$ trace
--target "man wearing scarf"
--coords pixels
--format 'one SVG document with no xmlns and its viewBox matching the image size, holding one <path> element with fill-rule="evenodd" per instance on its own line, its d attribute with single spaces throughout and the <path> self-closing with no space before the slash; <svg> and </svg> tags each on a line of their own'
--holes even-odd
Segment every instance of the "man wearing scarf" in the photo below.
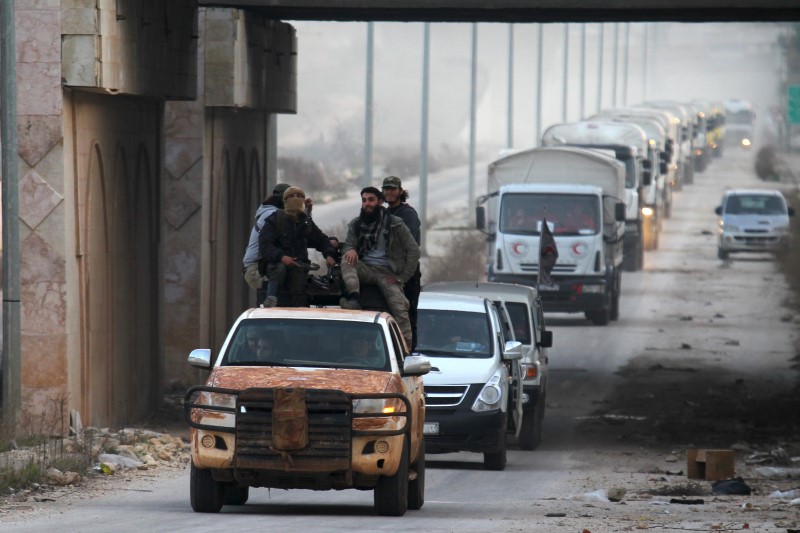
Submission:
<svg viewBox="0 0 800 533">
<path fill-rule="evenodd" d="M 335 265 L 336 251 L 329 239 L 316 225 L 305 211 L 305 192 L 297 187 L 288 187 L 283 194 L 284 210 L 278 210 L 267 218 L 259 237 L 259 251 L 262 258 L 267 261 L 267 275 L 269 279 L 264 307 L 276 307 L 279 287 L 286 283 L 291 294 L 293 307 L 308 307 L 307 279 L 309 271 L 302 266 L 309 263 L 308 248 L 313 247 L 324 255 L 329 267 Z"/>
<path fill-rule="evenodd" d="M 360 309 L 360 284 L 376 285 L 384 295 L 391 313 L 397 322 L 408 346 L 412 347 L 412 332 L 408 314 L 409 303 L 403 292 L 403 284 L 413 276 L 419 264 L 420 248 L 408 228 L 401 218 L 392 215 L 382 206 L 383 196 L 380 190 L 374 187 L 367 187 L 361 190 L 362 209 L 359 216 L 353 219 L 348 225 L 348 233 L 343 248 L 343 258 L 341 264 L 342 277 L 348 294 L 340 300 L 340 306 L 344 309 Z"/>
</svg>

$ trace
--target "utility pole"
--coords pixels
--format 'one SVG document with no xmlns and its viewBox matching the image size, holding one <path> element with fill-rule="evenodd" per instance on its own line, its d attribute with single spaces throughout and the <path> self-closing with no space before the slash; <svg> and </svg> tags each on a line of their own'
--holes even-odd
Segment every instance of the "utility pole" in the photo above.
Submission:
<svg viewBox="0 0 800 533">
<path fill-rule="evenodd" d="M 563 69 L 563 81 L 562 104 L 562 122 L 568 122 L 568 106 L 567 102 L 568 94 L 568 81 L 569 59 L 569 23 L 564 23 L 564 52 L 563 56 L 564 60 Z"/>
<path fill-rule="evenodd" d="M 366 187 L 372 184 L 373 156 L 373 118 L 374 108 L 373 93 L 374 71 L 374 22 L 367 22 L 367 47 L 366 70 L 365 120 L 365 147 L 364 164 L 363 181 L 362 185 Z"/>
<path fill-rule="evenodd" d="M 581 72 L 580 79 L 580 93 L 579 116 L 580 120 L 585 119 L 585 103 L 586 81 L 586 25 L 585 23 L 581 25 L 581 48 L 580 71 Z"/>
<path fill-rule="evenodd" d="M 3 273 L 3 329 L 2 384 L 2 424 L 7 428 L 16 428 L 21 404 L 21 339 L 19 219 L 17 116 L 15 17 L 14 1 L 2 0 L 0 6 L 0 138 L 2 142 L 2 226 L 3 249 L 2 257 Z"/>
<path fill-rule="evenodd" d="M 420 246 L 421 254 L 427 256 L 426 244 L 427 238 L 427 224 L 426 218 L 427 208 L 428 174 L 429 95 L 430 47 L 430 23 L 425 22 L 423 33 L 423 57 L 422 90 L 421 127 L 419 198 L 418 213 L 421 223 Z"/>
<path fill-rule="evenodd" d="M 600 22 L 599 35 L 599 43 L 598 48 L 599 52 L 598 65 L 598 78 L 597 107 L 596 112 L 600 112 L 602 109 L 602 97 L 603 75 L 604 46 L 604 24 Z"/>
<path fill-rule="evenodd" d="M 618 67 L 619 43 L 619 23 L 614 23 L 613 59 L 612 94 L 612 107 L 617 108 L 617 99 Z"/>
<path fill-rule="evenodd" d="M 536 146 L 539 146 L 541 142 L 542 132 L 542 102 L 543 78 L 542 74 L 543 70 L 543 26 L 540 22 L 538 26 L 537 75 L 537 90 L 536 113 Z"/>
<path fill-rule="evenodd" d="M 477 96 L 477 51 L 478 29 L 477 23 L 472 23 L 472 49 L 470 97 L 470 129 L 469 152 L 469 170 L 468 193 L 468 209 L 469 217 L 474 217 L 475 207 L 475 167 L 476 135 L 476 118 Z"/>
<path fill-rule="evenodd" d="M 514 78 L 514 25 L 509 23 L 508 32 L 508 80 L 507 109 L 507 137 L 506 148 L 513 148 L 513 131 L 514 127 L 513 114 L 514 100 L 513 102 L 514 90 L 514 86 L 513 82 Z"/>
<path fill-rule="evenodd" d="M 626 22 L 625 25 L 624 50 L 624 72 L 623 83 L 622 106 L 628 106 L 628 88 L 629 66 L 629 55 L 630 33 L 630 23 Z"/>
</svg>

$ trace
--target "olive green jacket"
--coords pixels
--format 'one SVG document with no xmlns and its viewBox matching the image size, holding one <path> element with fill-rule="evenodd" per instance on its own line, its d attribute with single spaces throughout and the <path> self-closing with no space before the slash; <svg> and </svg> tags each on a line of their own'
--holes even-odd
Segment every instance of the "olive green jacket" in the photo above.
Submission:
<svg viewBox="0 0 800 533">
<path fill-rule="evenodd" d="M 420 254 L 420 248 L 402 218 L 387 213 L 385 214 L 390 217 L 387 247 L 391 269 L 399 283 L 404 283 L 413 276 L 419 264 Z M 359 217 L 356 217 L 348 223 L 348 230 L 346 239 L 342 249 L 342 255 L 351 249 L 357 250 Z"/>
</svg>

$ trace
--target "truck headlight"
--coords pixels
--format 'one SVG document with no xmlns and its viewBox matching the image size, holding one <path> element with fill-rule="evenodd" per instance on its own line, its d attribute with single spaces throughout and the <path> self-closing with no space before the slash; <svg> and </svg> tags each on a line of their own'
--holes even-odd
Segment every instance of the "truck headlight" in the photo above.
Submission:
<svg viewBox="0 0 800 533">
<path fill-rule="evenodd" d="M 210 410 L 204 410 L 200 407 L 196 407 L 196 412 L 200 417 L 199 422 L 212 425 L 231 428 L 236 426 L 236 417 L 235 413 Z M 234 409 L 236 406 L 236 395 L 204 391 L 199 394 L 197 403 L 217 407 L 224 407 Z"/>
<path fill-rule="evenodd" d="M 653 208 L 649 207 L 643 207 L 641 210 L 642 215 L 646 217 L 648 217 L 653 216 L 654 212 Z"/>
<path fill-rule="evenodd" d="M 473 404 L 472 410 L 476 412 L 483 412 L 500 409 L 503 395 L 502 388 L 500 383 L 502 378 L 502 369 L 498 369 L 492 377 L 486 383 Z"/>
<path fill-rule="evenodd" d="M 353 400 L 353 413 L 379 413 L 388 415 L 404 410 L 399 407 L 397 399 L 392 398 L 385 399 L 361 399 Z"/>
</svg>

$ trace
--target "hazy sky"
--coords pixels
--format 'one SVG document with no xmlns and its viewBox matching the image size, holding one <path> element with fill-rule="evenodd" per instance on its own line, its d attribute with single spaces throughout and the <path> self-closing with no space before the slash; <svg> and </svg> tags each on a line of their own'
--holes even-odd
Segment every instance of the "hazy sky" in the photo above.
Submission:
<svg viewBox="0 0 800 533">
<path fill-rule="evenodd" d="M 776 24 L 720 24 L 639 23 L 628 25 L 627 88 L 625 84 L 626 24 L 603 25 L 602 108 L 636 104 L 646 99 L 725 99 L 735 97 L 751 100 L 761 107 L 777 103 L 779 52 L 775 44 L 781 26 Z M 366 80 L 366 23 L 296 22 L 298 45 L 298 114 L 279 116 L 279 145 L 282 150 L 343 137 L 363 145 Z M 420 134 L 423 23 L 375 23 L 374 145 L 418 147 Z M 443 143 L 465 148 L 468 143 L 472 24 L 435 24 L 431 26 L 430 145 L 432 151 Z M 505 146 L 507 133 L 509 25 L 478 24 L 478 92 L 477 137 L 479 146 Z M 536 137 L 537 67 L 538 24 L 514 25 L 514 146 L 526 147 L 538 144 Z M 600 69 L 600 24 L 569 24 L 567 121 L 580 120 L 582 33 L 586 33 L 584 117 L 597 112 Z M 543 24 L 542 129 L 564 120 L 564 24 Z M 614 96 L 614 47 L 616 27 L 618 31 L 616 102 Z M 645 61 L 645 32 L 648 44 Z"/>
</svg>

